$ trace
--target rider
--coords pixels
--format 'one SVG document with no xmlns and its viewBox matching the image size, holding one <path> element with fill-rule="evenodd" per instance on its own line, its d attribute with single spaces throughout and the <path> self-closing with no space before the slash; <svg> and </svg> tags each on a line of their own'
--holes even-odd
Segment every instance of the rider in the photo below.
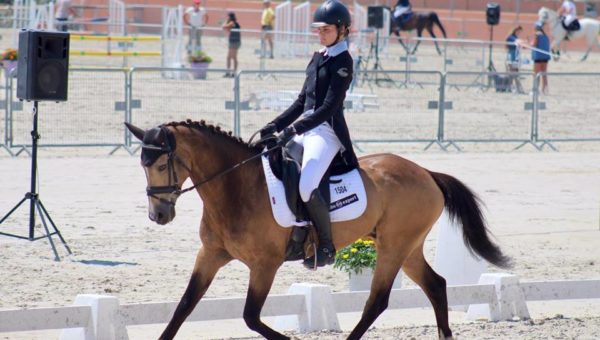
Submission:
<svg viewBox="0 0 600 340">
<path fill-rule="evenodd" d="M 568 31 L 576 31 L 580 29 L 580 25 L 577 19 L 576 6 L 572 0 L 564 0 L 561 6 L 558 11 L 558 15 L 562 17 L 562 24 L 564 28 Z"/>
<path fill-rule="evenodd" d="M 341 164 L 344 169 L 351 170 L 359 165 L 351 142 L 347 125 L 343 113 L 343 102 L 353 77 L 353 61 L 346 41 L 351 23 L 351 16 L 346 6 L 335 0 L 327 0 L 315 11 L 312 27 L 317 28 L 320 41 L 324 48 L 314 54 L 306 70 L 306 78 L 301 92 L 293 104 L 271 122 L 261 129 L 261 135 L 282 131 L 278 137 L 279 144 L 284 145 L 291 139 L 303 145 L 304 149 L 301 174 L 299 182 L 300 195 L 307 209 L 308 215 L 317 230 L 319 245 L 316 252 L 318 267 L 334 263 L 336 250 L 332 241 L 331 224 L 329 213 L 329 202 L 325 201 L 317 188 L 333 160 L 333 165 Z M 304 260 L 304 266 L 311 268 L 316 260 L 312 257 Z"/>
<path fill-rule="evenodd" d="M 394 8 L 393 16 L 395 21 L 398 25 L 400 27 L 410 19 L 413 13 L 412 10 L 412 5 L 411 5 L 409 0 L 398 0 L 396 5 Z"/>
</svg>

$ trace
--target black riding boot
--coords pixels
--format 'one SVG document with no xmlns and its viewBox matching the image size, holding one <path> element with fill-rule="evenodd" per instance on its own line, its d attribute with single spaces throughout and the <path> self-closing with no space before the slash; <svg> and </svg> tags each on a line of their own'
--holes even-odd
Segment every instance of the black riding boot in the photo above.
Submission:
<svg viewBox="0 0 600 340">
<path fill-rule="evenodd" d="M 317 258 L 317 266 L 321 267 L 327 265 L 334 263 L 336 251 L 332 241 L 331 224 L 328 204 L 316 188 L 311 194 L 310 199 L 306 204 L 308 214 L 314 225 L 318 234 L 318 244 L 316 252 Z M 310 269 L 314 267 L 315 261 L 315 257 L 313 256 L 304 260 L 303 265 Z"/>
</svg>

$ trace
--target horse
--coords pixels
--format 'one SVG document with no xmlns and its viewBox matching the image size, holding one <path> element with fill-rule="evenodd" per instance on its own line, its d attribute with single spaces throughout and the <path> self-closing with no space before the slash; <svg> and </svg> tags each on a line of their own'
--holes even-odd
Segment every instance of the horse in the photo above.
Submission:
<svg viewBox="0 0 600 340">
<path fill-rule="evenodd" d="M 545 23 L 548 22 L 552 30 L 553 40 L 551 47 L 555 60 L 559 60 L 560 48 L 560 44 L 567 36 L 571 39 L 578 39 L 585 38 L 587 45 L 587 49 L 580 61 L 585 61 L 594 46 L 600 47 L 600 43 L 598 40 L 598 36 L 600 33 L 600 21 L 589 18 L 584 18 L 579 20 L 581 28 L 578 30 L 573 32 L 569 32 L 563 27 L 561 19 L 556 12 L 543 6 L 538 12 L 538 17 L 540 21 Z"/>
<path fill-rule="evenodd" d="M 416 29 L 418 38 L 421 38 L 423 30 L 426 30 L 433 39 L 437 38 L 433 31 L 433 26 L 437 25 L 441 31 L 444 38 L 447 38 L 446 32 L 444 27 L 439 19 L 439 17 L 436 12 L 432 11 L 426 12 L 419 12 L 415 11 L 409 20 L 401 25 L 397 22 L 393 16 L 391 16 L 390 33 L 395 34 L 398 38 L 399 43 L 403 46 L 407 53 L 414 54 L 416 53 L 417 49 L 421 42 L 419 39 L 411 52 L 401 39 L 400 31 L 408 31 Z M 442 53 L 436 40 L 434 40 L 435 48 L 440 56 Z"/>
<path fill-rule="evenodd" d="M 290 339 L 261 322 L 260 314 L 277 271 L 285 260 L 286 247 L 292 228 L 279 227 L 272 214 L 262 164 L 258 159 L 262 154 L 262 150 L 204 121 L 196 122 L 189 120 L 183 122 L 172 122 L 147 130 L 125 123 L 129 131 L 142 142 L 141 161 L 147 180 L 148 218 L 161 226 L 174 219 L 176 200 L 182 193 L 195 189 L 204 203 L 199 233 L 201 243 L 187 287 L 160 339 L 173 339 L 177 331 L 207 290 L 218 270 L 233 259 L 239 260 L 249 268 L 249 283 L 243 317 L 247 326 L 267 339 Z M 361 217 L 350 221 L 333 223 L 333 240 L 337 250 L 362 237 L 374 239 L 377 252 L 377 261 L 369 297 L 360 320 L 347 339 L 359 339 L 374 321 L 387 307 L 394 279 L 401 268 L 416 283 L 423 289 L 433 306 L 440 338 L 453 339 L 448 322 L 448 308 L 445 279 L 436 273 L 427 262 L 423 254 L 424 240 L 445 207 L 453 219 L 460 221 L 464 234 L 464 242 L 473 253 L 500 267 L 507 267 L 511 261 L 491 239 L 481 212 L 477 196 L 464 184 L 450 175 L 429 171 L 407 160 L 393 154 L 374 154 L 359 158 L 359 169 L 367 194 L 367 208 Z M 189 177 L 194 185 L 182 190 L 181 185 Z M 308 253 L 311 248 L 307 239 L 305 246 Z"/>
</svg>

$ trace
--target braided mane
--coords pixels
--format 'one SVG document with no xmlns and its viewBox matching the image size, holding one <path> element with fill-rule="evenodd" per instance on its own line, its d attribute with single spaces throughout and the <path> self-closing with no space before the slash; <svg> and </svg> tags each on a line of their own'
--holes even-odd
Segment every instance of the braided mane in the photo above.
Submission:
<svg viewBox="0 0 600 340">
<path fill-rule="evenodd" d="M 246 147 L 252 150 L 257 151 L 261 149 L 253 146 L 252 146 L 247 142 L 245 142 L 242 138 L 234 136 L 231 131 L 225 131 L 221 129 L 221 127 L 210 124 L 207 124 L 205 120 L 197 121 L 192 121 L 190 118 L 185 121 L 175 122 L 170 122 L 163 125 L 166 126 L 171 126 L 176 128 L 181 126 L 192 129 L 195 129 L 199 131 L 207 131 L 215 135 L 224 137 L 229 140 Z"/>
</svg>

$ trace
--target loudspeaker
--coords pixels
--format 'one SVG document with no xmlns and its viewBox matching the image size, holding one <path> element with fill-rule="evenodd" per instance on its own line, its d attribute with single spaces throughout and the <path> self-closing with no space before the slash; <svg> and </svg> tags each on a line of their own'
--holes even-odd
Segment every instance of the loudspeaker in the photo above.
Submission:
<svg viewBox="0 0 600 340">
<path fill-rule="evenodd" d="M 69 34 L 64 32 L 52 32 L 36 30 L 22 30 L 19 34 L 17 87 L 17 98 L 30 101 L 66 101 L 68 89 Z"/>
<path fill-rule="evenodd" d="M 488 25 L 498 25 L 500 21 L 500 15 L 501 9 L 499 4 L 491 2 L 493 3 L 487 3 L 486 14 L 486 21 Z"/>
<path fill-rule="evenodd" d="M 373 28 L 380 29 L 384 27 L 384 7 L 382 6 L 368 6 L 368 20 L 367 25 L 369 28 Z"/>
</svg>

